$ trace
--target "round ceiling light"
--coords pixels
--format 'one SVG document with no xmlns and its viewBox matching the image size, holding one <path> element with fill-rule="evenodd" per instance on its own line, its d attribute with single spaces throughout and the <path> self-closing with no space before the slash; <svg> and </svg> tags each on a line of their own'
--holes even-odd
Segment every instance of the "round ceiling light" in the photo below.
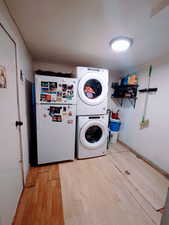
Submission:
<svg viewBox="0 0 169 225">
<path fill-rule="evenodd" d="M 126 37 L 120 37 L 113 39 L 110 41 L 110 45 L 113 51 L 118 52 L 122 52 L 126 51 L 130 48 L 133 43 L 133 39 Z"/>
</svg>

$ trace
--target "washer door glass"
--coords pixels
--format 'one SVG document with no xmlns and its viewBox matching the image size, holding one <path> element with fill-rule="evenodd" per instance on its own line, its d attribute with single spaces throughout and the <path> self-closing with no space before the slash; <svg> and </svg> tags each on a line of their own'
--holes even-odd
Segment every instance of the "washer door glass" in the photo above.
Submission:
<svg viewBox="0 0 169 225">
<path fill-rule="evenodd" d="M 91 143 L 93 143 L 97 142 L 101 139 L 102 135 L 102 133 L 103 133 L 101 128 L 98 126 L 95 125 L 90 127 L 86 130 L 85 136 L 86 140 Z"/>
<path fill-rule="evenodd" d="M 87 98 L 92 99 L 94 99 L 100 96 L 102 92 L 102 86 L 100 82 L 98 80 L 94 79 L 91 79 L 87 81 L 84 86 L 84 92 Z"/>
<path fill-rule="evenodd" d="M 81 128 L 80 133 L 80 141 L 83 146 L 88 149 L 91 149 L 96 150 L 101 146 L 106 143 L 107 137 L 107 125 L 99 121 L 89 121 Z"/>
<path fill-rule="evenodd" d="M 97 105 L 103 102 L 107 96 L 108 86 L 107 79 L 105 79 L 103 78 L 105 77 L 95 73 L 89 73 L 84 76 L 84 78 L 83 76 L 79 82 L 78 89 L 78 93 L 81 99 L 85 104 L 92 105 Z"/>
</svg>

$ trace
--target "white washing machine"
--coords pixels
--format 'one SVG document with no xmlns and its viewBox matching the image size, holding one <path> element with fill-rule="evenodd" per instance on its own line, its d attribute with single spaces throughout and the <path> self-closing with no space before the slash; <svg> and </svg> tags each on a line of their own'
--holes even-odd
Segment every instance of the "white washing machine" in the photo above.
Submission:
<svg viewBox="0 0 169 225">
<path fill-rule="evenodd" d="M 89 115 L 102 114 L 106 114 L 108 101 L 107 102 L 108 96 L 107 98 L 108 90 L 108 70 L 104 69 L 91 68 L 85 67 L 77 67 L 76 70 L 78 80 L 77 95 L 77 115 Z"/>
<path fill-rule="evenodd" d="M 108 127 L 108 115 L 94 115 L 90 116 L 79 116 L 77 119 L 77 158 L 80 159 L 90 158 L 104 155 L 106 153 L 107 149 L 107 145 Z"/>
</svg>

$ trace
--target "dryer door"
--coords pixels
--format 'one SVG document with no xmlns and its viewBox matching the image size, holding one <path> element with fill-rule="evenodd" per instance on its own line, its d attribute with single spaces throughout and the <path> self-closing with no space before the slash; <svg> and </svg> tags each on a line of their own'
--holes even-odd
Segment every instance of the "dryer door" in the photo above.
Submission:
<svg viewBox="0 0 169 225">
<path fill-rule="evenodd" d="M 78 89 L 78 93 L 83 102 L 89 105 L 96 105 L 101 103 L 107 96 L 107 89 L 106 81 L 101 76 L 94 72 L 92 73 L 87 73 L 79 82 Z"/>
<path fill-rule="evenodd" d="M 89 122 L 88 122 L 81 128 L 80 133 L 80 137 L 79 137 L 81 142 L 84 147 L 93 150 L 91 149 L 96 149 L 104 144 L 106 140 L 107 136 L 107 126 L 102 123 L 98 121 L 91 121 Z"/>
</svg>

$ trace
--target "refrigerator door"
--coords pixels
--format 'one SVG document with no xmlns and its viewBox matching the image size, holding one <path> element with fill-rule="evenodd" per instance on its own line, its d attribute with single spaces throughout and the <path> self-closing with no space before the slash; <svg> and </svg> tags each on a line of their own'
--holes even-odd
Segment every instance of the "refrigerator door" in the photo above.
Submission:
<svg viewBox="0 0 169 225">
<path fill-rule="evenodd" d="M 55 77 L 47 76 L 35 75 L 36 95 L 36 103 L 45 104 L 76 104 L 76 93 L 77 87 L 76 89 L 77 84 L 77 80 L 74 78 L 69 78 Z"/>
<path fill-rule="evenodd" d="M 40 164 L 70 160 L 74 160 L 75 150 L 75 136 L 76 114 L 76 105 L 55 105 L 37 104 L 37 130 L 38 160 L 38 164 Z"/>
</svg>

